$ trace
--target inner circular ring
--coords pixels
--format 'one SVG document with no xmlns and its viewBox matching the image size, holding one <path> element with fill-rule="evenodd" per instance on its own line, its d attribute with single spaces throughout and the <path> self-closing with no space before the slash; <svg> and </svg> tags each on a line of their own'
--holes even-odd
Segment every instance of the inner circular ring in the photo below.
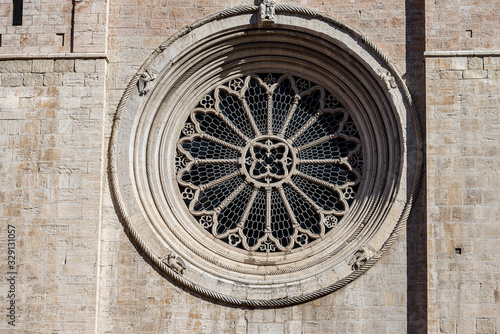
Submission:
<svg viewBox="0 0 500 334">
<path fill-rule="evenodd" d="M 261 135 L 248 142 L 242 152 L 240 159 L 240 168 L 248 183 L 252 183 L 257 188 L 265 188 L 276 187 L 289 180 L 295 171 L 297 160 L 295 150 L 291 143 L 284 138 L 276 135 Z"/>
</svg>

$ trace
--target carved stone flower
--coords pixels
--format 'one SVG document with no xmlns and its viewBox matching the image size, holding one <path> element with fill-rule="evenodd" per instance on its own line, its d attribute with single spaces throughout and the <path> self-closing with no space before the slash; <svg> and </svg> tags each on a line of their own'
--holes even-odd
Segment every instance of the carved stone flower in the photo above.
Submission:
<svg viewBox="0 0 500 334">
<path fill-rule="evenodd" d="M 251 158 L 251 164 L 249 170 L 249 174 L 257 180 L 265 180 L 266 183 L 271 183 L 272 180 L 279 180 L 284 178 L 289 175 L 288 166 L 291 163 L 289 155 L 289 150 L 288 146 L 282 143 L 274 143 L 270 140 L 268 140 L 263 144 L 258 142 L 251 146 L 249 151 Z"/>
</svg>

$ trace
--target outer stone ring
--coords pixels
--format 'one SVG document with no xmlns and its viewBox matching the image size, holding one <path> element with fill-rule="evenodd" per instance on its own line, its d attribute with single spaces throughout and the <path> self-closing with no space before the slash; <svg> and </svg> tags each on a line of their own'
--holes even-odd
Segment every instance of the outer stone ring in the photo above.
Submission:
<svg viewBox="0 0 500 334">
<path fill-rule="evenodd" d="M 422 175 L 422 139 L 419 122 L 406 86 L 384 54 L 361 34 L 334 19 L 299 7 L 277 6 L 271 22 L 259 22 L 256 5 L 223 11 L 198 22 L 169 39 L 153 53 L 130 82 L 116 113 L 110 145 L 110 163 L 112 193 L 118 210 L 133 239 L 155 265 L 180 284 L 197 293 L 226 303 L 255 307 L 271 307 L 297 304 L 323 296 L 345 286 L 369 269 L 391 245 L 408 218 Z"/>
</svg>

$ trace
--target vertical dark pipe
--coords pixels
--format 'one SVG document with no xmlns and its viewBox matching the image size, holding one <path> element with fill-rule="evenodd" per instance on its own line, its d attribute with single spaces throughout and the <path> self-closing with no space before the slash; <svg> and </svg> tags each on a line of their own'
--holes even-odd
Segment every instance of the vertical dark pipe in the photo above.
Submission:
<svg viewBox="0 0 500 334">
<path fill-rule="evenodd" d="M 407 334 L 416 334 L 427 333 L 427 311 L 428 307 L 427 294 L 427 232 L 426 183 L 424 174 L 417 200 L 413 207 L 407 226 Z M 425 110 L 426 106 L 425 91 L 426 93 L 424 56 L 425 46 L 425 0 L 405 0 L 406 18 L 406 71 L 405 78 L 415 104 L 419 112 L 425 137 Z"/>
<path fill-rule="evenodd" d="M 76 0 L 72 0 L 72 4 L 71 21 L 70 41 L 70 52 L 73 53 L 74 51 L 74 38 L 75 20 L 75 14 Z"/>
</svg>

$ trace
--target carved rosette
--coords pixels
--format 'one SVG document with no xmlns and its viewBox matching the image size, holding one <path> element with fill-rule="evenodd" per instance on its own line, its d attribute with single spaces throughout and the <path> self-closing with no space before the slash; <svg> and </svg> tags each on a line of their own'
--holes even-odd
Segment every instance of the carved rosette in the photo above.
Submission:
<svg viewBox="0 0 500 334">
<path fill-rule="evenodd" d="M 177 148 L 179 158 L 176 163 L 178 185 L 189 211 L 197 220 L 200 226 L 213 236 L 233 246 L 250 251 L 265 252 L 285 251 L 304 246 L 322 237 L 335 226 L 332 221 L 338 222 L 348 212 L 356 194 L 362 173 L 362 149 L 358 131 L 346 108 L 330 93 L 323 87 L 303 78 L 272 73 L 265 73 L 236 78 L 221 84 L 202 98 L 183 126 Z"/>
</svg>

